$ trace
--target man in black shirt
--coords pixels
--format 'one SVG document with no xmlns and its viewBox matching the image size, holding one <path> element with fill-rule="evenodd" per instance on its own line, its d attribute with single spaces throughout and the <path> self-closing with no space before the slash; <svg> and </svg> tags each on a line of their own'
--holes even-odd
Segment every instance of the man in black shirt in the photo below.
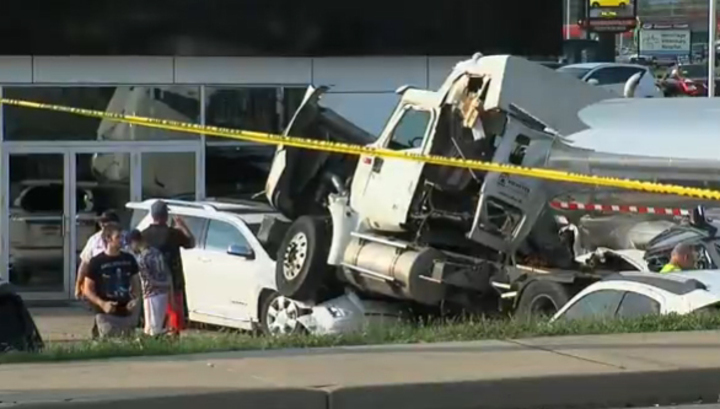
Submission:
<svg viewBox="0 0 720 409">
<path fill-rule="evenodd" d="M 195 238 L 180 216 L 172 218 L 178 228 L 168 226 L 169 212 L 167 204 L 161 200 L 157 200 L 152 206 L 150 211 L 153 223 L 142 232 L 143 237 L 148 245 L 160 251 L 163 255 L 166 263 L 170 270 L 173 283 L 173 296 L 168 305 L 167 315 L 168 319 L 168 328 L 173 334 L 177 334 L 184 329 L 186 325 L 184 292 L 185 288 L 184 274 L 180 249 L 189 249 L 195 247 Z"/>
<path fill-rule="evenodd" d="M 136 326 L 139 315 L 139 307 L 141 299 L 141 287 L 138 274 L 139 270 L 136 260 L 132 255 L 121 251 L 122 245 L 122 231 L 119 225 L 115 223 L 110 223 L 104 228 L 102 234 L 106 247 L 103 252 L 91 258 L 88 264 L 87 274 L 84 284 L 83 294 L 92 305 L 96 313 L 95 317 L 99 335 L 104 336 L 130 335 Z"/>
</svg>

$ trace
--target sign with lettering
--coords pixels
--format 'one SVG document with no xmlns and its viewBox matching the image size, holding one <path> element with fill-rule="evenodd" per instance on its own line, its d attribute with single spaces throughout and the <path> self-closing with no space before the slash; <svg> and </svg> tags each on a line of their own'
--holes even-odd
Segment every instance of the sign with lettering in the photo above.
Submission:
<svg viewBox="0 0 720 409">
<path fill-rule="evenodd" d="M 643 29 L 640 31 L 639 42 L 640 53 L 644 55 L 663 56 L 667 57 L 674 56 L 689 55 L 691 51 L 691 31 L 686 29 Z"/>
</svg>

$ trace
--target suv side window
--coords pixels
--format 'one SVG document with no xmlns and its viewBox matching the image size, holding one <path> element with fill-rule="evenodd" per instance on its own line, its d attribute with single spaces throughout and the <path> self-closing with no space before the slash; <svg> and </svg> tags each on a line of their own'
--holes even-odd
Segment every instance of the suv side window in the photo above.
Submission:
<svg viewBox="0 0 720 409">
<path fill-rule="evenodd" d="M 200 217 L 181 215 L 176 215 L 183 220 L 194 237 L 198 241 L 201 239 L 203 231 L 208 220 Z M 177 227 L 172 220 L 169 225 L 173 227 Z"/>
<path fill-rule="evenodd" d="M 250 247 L 248 242 L 238 228 L 229 223 L 216 220 L 210 220 L 205 241 L 205 250 L 216 251 L 225 253 L 231 245 L 238 245 L 248 247 Z"/>
<path fill-rule="evenodd" d="M 628 291 L 623 298 L 617 312 L 617 316 L 623 318 L 632 318 L 649 315 L 656 315 L 660 313 L 660 304 L 655 300 L 647 296 L 634 292 Z"/>
<path fill-rule="evenodd" d="M 420 146 L 422 142 L 431 119 L 431 112 L 418 110 L 408 106 L 404 111 L 402 116 L 396 124 L 395 128 L 392 131 L 388 145 L 388 149 L 397 150 L 409 149 Z"/>
<path fill-rule="evenodd" d="M 563 320 L 602 318 L 612 318 L 617 310 L 619 304 L 623 296 L 624 292 L 619 290 L 601 290 L 587 294 L 566 310 L 562 317 Z"/>
<path fill-rule="evenodd" d="M 621 84 L 625 83 L 631 77 L 638 72 L 644 71 L 644 69 L 632 67 L 606 67 L 595 70 L 587 79 L 595 79 L 598 81 L 598 85 Z"/>
</svg>

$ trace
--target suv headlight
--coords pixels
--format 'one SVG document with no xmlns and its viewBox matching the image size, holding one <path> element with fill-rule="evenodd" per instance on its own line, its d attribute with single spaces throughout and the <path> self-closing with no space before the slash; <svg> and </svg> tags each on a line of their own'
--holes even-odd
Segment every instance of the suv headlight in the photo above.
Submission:
<svg viewBox="0 0 720 409">
<path fill-rule="evenodd" d="M 345 317 L 349 315 L 347 311 L 336 307 L 326 307 L 328 311 L 333 318 L 341 318 Z"/>
</svg>

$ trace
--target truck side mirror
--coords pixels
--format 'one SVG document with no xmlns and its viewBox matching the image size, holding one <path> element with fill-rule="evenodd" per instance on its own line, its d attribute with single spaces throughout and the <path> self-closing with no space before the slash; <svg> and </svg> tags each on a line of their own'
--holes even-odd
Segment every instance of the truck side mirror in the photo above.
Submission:
<svg viewBox="0 0 720 409">
<path fill-rule="evenodd" d="M 695 208 L 694 208 L 689 217 L 689 222 L 691 226 L 708 231 L 712 237 L 716 235 L 717 229 L 711 224 L 706 216 L 705 209 L 703 205 L 699 205 Z"/>
<path fill-rule="evenodd" d="M 596 86 L 597 85 L 599 85 L 599 81 L 597 79 L 593 78 L 589 79 L 587 81 L 588 84 Z"/>
</svg>

